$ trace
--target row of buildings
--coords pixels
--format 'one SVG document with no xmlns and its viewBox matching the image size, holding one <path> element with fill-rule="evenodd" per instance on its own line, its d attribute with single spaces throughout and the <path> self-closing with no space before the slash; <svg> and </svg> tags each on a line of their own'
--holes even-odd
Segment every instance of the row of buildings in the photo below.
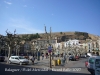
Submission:
<svg viewBox="0 0 100 75">
<path fill-rule="evenodd" d="M 96 52 L 100 53 L 99 49 L 100 51 L 100 39 L 96 40 L 92 40 L 88 39 L 87 40 L 83 42 L 79 40 L 75 39 L 74 40 L 70 40 L 63 42 L 58 43 L 57 40 L 58 39 L 45 40 L 47 39 L 37 39 L 39 40 L 24 43 L 24 47 L 23 50 L 24 52 L 27 51 L 25 52 L 32 51 L 34 52 L 38 50 L 42 52 L 48 52 L 48 46 L 49 48 L 48 42 L 48 40 L 50 44 L 51 44 L 53 52 L 61 53 L 68 49 L 68 48 L 72 49 L 70 48 L 77 47 L 77 49 L 80 49 L 78 50 L 82 49 L 83 51 L 83 52 L 87 53 L 88 52 L 92 52 L 96 53 Z"/>
<path fill-rule="evenodd" d="M 51 44 L 53 52 L 57 53 L 61 53 L 66 52 L 64 51 L 69 49 L 72 50 L 73 49 L 74 50 L 76 48 L 82 51 L 84 52 L 82 53 L 92 52 L 96 52 L 94 53 L 98 52 L 100 55 L 100 39 L 96 40 L 87 39 L 86 41 L 74 39 L 73 40 L 69 39 L 68 41 L 62 42 L 58 42 L 56 38 L 54 39 L 47 40 L 45 39 L 41 39 L 29 41 L 21 41 L 21 42 L 20 46 L 16 46 L 12 51 L 19 53 L 17 52 L 22 53 L 33 53 L 38 51 L 43 52 L 48 52 L 48 48 L 49 46 L 48 42 Z M 4 47 L 2 50 L 3 54 L 4 52 L 7 53 L 8 53 L 7 50 L 8 52 L 8 48 Z"/>
</svg>

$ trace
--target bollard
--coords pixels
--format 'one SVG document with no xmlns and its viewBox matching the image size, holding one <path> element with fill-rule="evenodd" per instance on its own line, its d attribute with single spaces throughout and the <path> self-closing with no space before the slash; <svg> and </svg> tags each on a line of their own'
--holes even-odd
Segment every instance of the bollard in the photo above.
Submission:
<svg viewBox="0 0 100 75">
<path fill-rule="evenodd" d="M 52 60 L 52 65 L 55 66 L 57 65 L 57 60 Z"/>
<path fill-rule="evenodd" d="M 59 58 L 57 61 L 57 65 L 61 65 L 61 60 Z"/>
</svg>

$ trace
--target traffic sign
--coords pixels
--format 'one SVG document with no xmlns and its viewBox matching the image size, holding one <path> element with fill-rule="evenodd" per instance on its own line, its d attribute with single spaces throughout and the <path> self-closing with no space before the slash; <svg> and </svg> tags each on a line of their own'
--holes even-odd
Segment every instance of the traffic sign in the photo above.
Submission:
<svg viewBox="0 0 100 75">
<path fill-rule="evenodd" d="M 50 45 L 48 48 L 48 52 L 51 53 L 52 51 L 52 47 Z"/>
<path fill-rule="evenodd" d="M 51 50 L 47 51 L 50 53 L 51 53 Z"/>
</svg>

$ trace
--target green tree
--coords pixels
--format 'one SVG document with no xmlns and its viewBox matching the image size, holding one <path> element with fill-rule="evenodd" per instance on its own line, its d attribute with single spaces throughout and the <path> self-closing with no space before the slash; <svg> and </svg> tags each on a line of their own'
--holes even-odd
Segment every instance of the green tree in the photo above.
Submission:
<svg viewBox="0 0 100 75">
<path fill-rule="evenodd" d="M 32 39 L 34 39 L 34 35 L 32 33 L 29 37 L 30 42 Z"/>
<path fill-rule="evenodd" d="M 28 34 L 26 35 L 22 35 L 22 40 L 29 41 L 29 37 Z"/>
<path fill-rule="evenodd" d="M 35 35 L 36 38 L 40 38 L 40 36 L 37 32 Z"/>
<path fill-rule="evenodd" d="M 62 32 L 59 33 L 62 34 Z"/>
</svg>

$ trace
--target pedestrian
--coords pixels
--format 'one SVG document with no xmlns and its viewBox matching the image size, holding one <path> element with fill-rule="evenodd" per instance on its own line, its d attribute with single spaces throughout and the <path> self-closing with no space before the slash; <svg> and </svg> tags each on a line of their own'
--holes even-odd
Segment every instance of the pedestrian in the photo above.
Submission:
<svg viewBox="0 0 100 75">
<path fill-rule="evenodd" d="M 59 53 L 58 56 L 59 58 Z"/>
<path fill-rule="evenodd" d="M 47 59 L 48 57 L 48 52 L 47 54 Z"/>
<path fill-rule="evenodd" d="M 44 58 L 44 53 L 42 53 L 42 61 Z"/>
<path fill-rule="evenodd" d="M 64 60 L 62 56 L 61 59 L 61 65 L 64 66 Z"/>
<path fill-rule="evenodd" d="M 34 64 L 35 58 L 34 55 L 31 59 L 33 66 Z"/>
<path fill-rule="evenodd" d="M 63 57 L 64 62 L 65 64 L 66 59 L 66 55 L 61 56 Z"/>
<path fill-rule="evenodd" d="M 52 53 L 52 59 L 54 59 L 54 55 L 56 54 Z"/>
<path fill-rule="evenodd" d="M 48 57 L 48 53 L 46 53 L 46 60 Z"/>
</svg>

